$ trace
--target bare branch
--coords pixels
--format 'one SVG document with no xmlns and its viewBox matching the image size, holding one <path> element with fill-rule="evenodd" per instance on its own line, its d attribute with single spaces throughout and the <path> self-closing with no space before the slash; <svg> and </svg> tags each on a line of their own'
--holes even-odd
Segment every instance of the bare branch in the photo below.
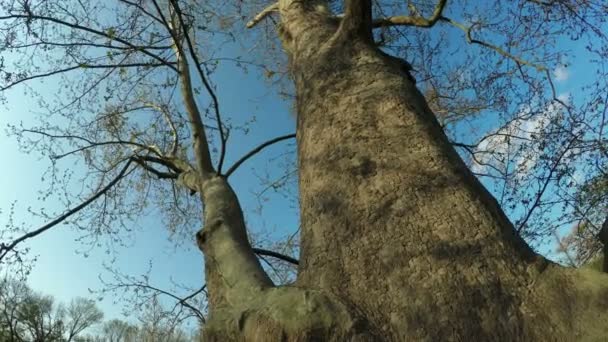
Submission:
<svg viewBox="0 0 608 342">
<path fill-rule="evenodd" d="M 268 16 L 274 12 L 277 12 L 279 9 L 279 3 L 277 2 L 271 5 L 270 5 L 264 9 L 250 20 L 246 25 L 247 28 L 252 28 L 267 17 Z"/>
<path fill-rule="evenodd" d="M 542 187 L 537 193 L 535 200 L 533 204 L 528 211 L 524 218 L 519 224 L 516 230 L 519 233 L 524 229 L 532 214 L 535 210 L 540 205 L 542 196 L 543 196 L 552 178 L 553 173 L 554 174 L 562 159 L 570 149 L 574 142 L 578 139 L 580 135 L 575 135 L 568 143 L 564 148 L 550 169 L 548 174 Z"/>
<path fill-rule="evenodd" d="M 155 16 L 144 8 L 144 7 L 139 4 L 132 1 L 124 0 L 117 0 L 128 5 L 136 8 L 140 11 L 159 23 L 164 24 L 162 20 L 159 18 Z"/>
<path fill-rule="evenodd" d="M 440 20 L 447 22 L 453 26 L 458 28 L 462 30 L 465 34 L 465 38 L 467 43 L 480 45 L 493 50 L 499 54 L 503 56 L 513 60 L 520 65 L 526 65 L 534 68 L 538 71 L 543 71 L 547 70 L 545 66 L 533 63 L 525 60 L 517 56 L 512 54 L 497 46 L 477 39 L 472 38 L 471 32 L 475 25 L 466 26 L 451 19 L 445 17 L 441 17 Z"/>
<path fill-rule="evenodd" d="M 252 248 L 254 253 L 258 255 L 270 256 L 287 262 L 295 265 L 299 265 L 299 260 L 296 259 L 282 254 L 277 252 L 260 248 L 254 248 L 256 247 Z"/>
<path fill-rule="evenodd" d="M 397 16 L 377 19 L 372 22 L 373 27 L 401 26 L 411 26 L 424 27 L 429 28 L 433 26 L 442 18 L 442 14 L 445 7 L 447 3 L 447 0 L 439 0 L 434 9 L 433 14 L 429 18 L 425 18 L 420 16 Z M 413 13 L 417 13 L 418 11 L 414 9 Z"/>
<path fill-rule="evenodd" d="M 95 47 L 115 50 L 128 51 L 139 51 L 143 49 L 158 50 L 167 50 L 171 48 L 171 46 L 160 46 L 142 45 L 138 45 L 134 48 L 123 46 L 110 46 L 106 44 L 87 42 L 54 42 L 46 41 L 41 39 L 41 40 L 36 42 L 25 44 L 12 44 L 11 48 L 17 49 L 24 48 L 28 48 L 38 46 L 46 46 L 69 47 Z"/>
<path fill-rule="evenodd" d="M 10 83 L 4 87 L 0 88 L 0 91 L 4 91 L 14 86 L 24 82 L 32 80 L 56 75 L 75 70 L 82 69 L 108 69 L 119 68 L 142 67 L 156 67 L 165 65 L 169 64 L 171 65 L 176 63 L 173 62 L 166 62 L 162 63 L 135 63 L 113 64 L 85 64 L 85 63 L 73 66 L 51 71 L 26 77 Z"/>
<path fill-rule="evenodd" d="M 220 175 L 226 151 L 226 145 L 227 137 L 224 133 L 219 106 L 219 102 L 217 97 L 202 69 L 201 64 L 195 52 L 194 45 L 188 33 L 188 29 L 183 19 L 182 13 L 178 3 L 176 0 L 170 0 L 175 10 L 183 32 L 184 37 L 187 43 L 189 52 L 192 59 L 205 88 L 212 99 L 212 102 L 215 114 L 219 132 L 221 144 L 220 152 L 220 156 L 217 169 L 217 173 Z"/>
<path fill-rule="evenodd" d="M 265 142 L 261 144 L 249 152 L 232 165 L 224 175 L 227 179 L 240 165 L 253 156 L 258 153 L 265 148 L 273 144 L 278 142 L 296 137 L 296 134 L 289 134 L 282 136 L 278 137 Z"/>
<path fill-rule="evenodd" d="M 144 159 L 137 156 L 135 158 L 134 156 L 134 161 L 143 168 L 149 172 L 155 175 L 160 179 L 177 179 L 179 175 L 175 173 L 165 172 L 160 171 L 147 164 Z"/>
<path fill-rule="evenodd" d="M 98 146 L 111 145 L 128 145 L 136 147 L 139 149 L 151 152 L 159 156 L 163 156 L 162 155 L 160 150 L 154 146 L 150 146 L 131 141 L 119 140 L 96 142 L 81 136 L 71 135 L 57 135 L 45 132 L 32 129 L 24 129 L 23 132 L 33 133 L 56 139 L 70 139 L 83 141 L 87 143 L 88 145 L 76 149 L 59 155 L 53 155 L 52 158 L 55 159 L 60 159 L 72 154 L 88 149 L 93 148 Z"/>
<path fill-rule="evenodd" d="M 97 199 L 103 195 L 121 180 L 126 175 L 130 165 L 133 160 L 129 158 L 124 166 L 115 178 L 91 197 L 74 208 L 67 210 L 67 212 L 41 227 L 37 229 L 27 233 L 16 239 L 7 245 L 3 243 L 0 246 L 0 263 L 3 258 L 19 244 L 26 240 L 37 236 L 50 229 L 86 207 Z"/>
<path fill-rule="evenodd" d="M 170 149 L 169 155 L 173 157 L 177 154 L 177 151 L 179 143 L 179 138 L 178 131 L 175 125 L 168 110 L 167 106 L 163 105 L 159 105 L 152 103 L 145 103 L 144 106 L 148 108 L 154 109 L 161 113 L 167 123 L 170 127 L 173 140 L 172 145 Z"/>
<path fill-rule="evenodd" d="M 127 40 L 121 38 L 96 29 L 64 21 L 56 18 L 38 15 L 34 15 L 12 14 L 14 15 L 2 16 L 0 17 L 0 21 L 11 19 L 24 19 L 28 21 L 35 20 L 49 21 L 63 26 L 87 32 L 107 38 L 111 41 L 115 41 L 131 48 L 134 50 L 139 51 L 158 61 L 162 64 L 169 67 L 177 72 L 177 68 L 173 64 L 154 54 L 144 49 L 139 48 Z"/>
<path fill-rule="evenodd" d="M 134 282 L 130 283 L 125 283 L 109 285 L 115 288 L 128 288 L 133 287 L 147 289 L 172 298 L 177 301 L 178 304 L 183 306 L 191 310 L 204 325 L 205 321 L 205 316 L 199 309 L 187 302 L 188 300 L 205 291 L 206 285 L 186 297 L 182 298 L 170 292 L 142 282 Z"/>
<path fill-rule="evenodd" d="M 208 142 L 205 129 L 199 109 L 195 99 L 187 58 L 185 55 L 180 39 L 174 30 L 174 23 L 169 23 L 162 12 L 156 0 L 153 0 L 153 4 L 162 20 L 166 25 L 174 41 L 174 49 L 178 59 L 178 71 L 180 75 L 181 91 L 185 107 L 188 115 L 193 136 L 193 148 L 198 168 L 198 172 L 203 179 L 209 178 L 217 173 L 214 168 L 211 159 Z M 181 23 L 180 28 L 185 26 Z"/>
</svg>

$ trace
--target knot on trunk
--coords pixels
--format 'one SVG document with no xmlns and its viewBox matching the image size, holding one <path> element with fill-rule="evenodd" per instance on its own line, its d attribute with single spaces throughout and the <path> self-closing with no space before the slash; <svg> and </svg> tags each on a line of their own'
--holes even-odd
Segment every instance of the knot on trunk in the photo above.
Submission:
<svg viewBox="0 0 608 342">
<path fill-rule="evenodd" d="M 224 223 L 222 219 L 217 219 L 204 227 L 196 233 L 196 238 L 198 246 L 202 249 L 205 244 L 209 239 L 213 233 L 219 229 L 222 225 Z"/>
</svg>

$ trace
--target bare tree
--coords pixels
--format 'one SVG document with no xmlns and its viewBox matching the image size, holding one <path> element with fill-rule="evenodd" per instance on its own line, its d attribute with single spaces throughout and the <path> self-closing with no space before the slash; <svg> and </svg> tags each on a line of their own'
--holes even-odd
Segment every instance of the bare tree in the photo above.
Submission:
<svg viewBox="0 0 608 342">
<path fill-rule="evenodd" d="M 109 342 L 132 342 L 136 341 L 137 333 L 138 330 L 136 326 L 133 325 L 118 319 L 114 319 L 104 323 L 103 328 L 103 337 Z"/>
<path fill-rule="evenodd" d="M 23 282 L 8 278 L 3 278 L 0 282 L 0 305 L 1 315 L 0 324 L 4 333 L 3 338 L 10 342 L 24 341 L 25 337 L 25 332 L 23 327 L 20 323 L 20 308 L 27 298 L 33 294 L 30 288 Z"/>
<path fill-rule="evenodd" d="M 97 306 L 94 300 L 78 297 L 73 299 L 67 307 L 66 312 L 66 322 L 63 324 L 67 334 L 67 341 L 70 342 L 86 329 L 101 322 L 103 318 L 103 313 Z"/>
<path fill-rule="evenodd" d="M 55 299 L 51 296 L 32 293 L 18 306 L 18 322 L 22 324 L 27 333 L 27 339 L 36 342 L 49 342 L 58 340 L 62 338 L 64 329 L 63 322 L 64 315 L 63 306 L 55 304 Z"/>
</svg>

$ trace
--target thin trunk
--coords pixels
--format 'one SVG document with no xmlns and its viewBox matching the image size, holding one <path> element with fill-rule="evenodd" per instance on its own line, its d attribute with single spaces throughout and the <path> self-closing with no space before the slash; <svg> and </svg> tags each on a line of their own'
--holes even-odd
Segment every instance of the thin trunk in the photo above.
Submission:
<svg viewBox="0 0 608 342">
<path fill-rule="evenodd" d="M 207 287 L 209 295 L 209 305 L 214 308 L 235 306 L 259 295 L 260 291 L 271 286 L 272 282 L 262 268 L 253 252 L 247 237 L 242 210 L 237 198 L 226 179 L 220 176 L 216 176 L 202 183 L 201 190 L 204 206 L 204 217 L 205 227 L 197 235 L 197 239 L 200 249 L 205 253 L 205 266 Z"/>
</svg>

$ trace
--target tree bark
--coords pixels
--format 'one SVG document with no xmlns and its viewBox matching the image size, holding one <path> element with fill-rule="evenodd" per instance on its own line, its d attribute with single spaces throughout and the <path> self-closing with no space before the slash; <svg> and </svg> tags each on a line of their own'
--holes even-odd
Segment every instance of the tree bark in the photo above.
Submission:
<svg viewBox="0 0 608 342">
<path fill-rule="evenodd" d="M 301 252 L 298 278 L 295 286 L 262 288 L 254 295 L 244 296 L 219 310 L 212 306 L 206 336 L 208 340 L 285 341 L 342 341 L 535 340 L 539 341 L 592 339 L 608 335 L 608 277 L 597 273 L 584 273 L 562 268 L 537 255 L 517 234 L 496 201 L 471 173 L 449 143 L 441 128 L 409 75 L 404 62 L 385 54 L 375 47 L 367 32 L 335 21 L 317 2 L 279 1 L 281 17 L 281 38 L 288 54 L 297 95 L 297 131 L 301 216 Z"/>
</svg>

